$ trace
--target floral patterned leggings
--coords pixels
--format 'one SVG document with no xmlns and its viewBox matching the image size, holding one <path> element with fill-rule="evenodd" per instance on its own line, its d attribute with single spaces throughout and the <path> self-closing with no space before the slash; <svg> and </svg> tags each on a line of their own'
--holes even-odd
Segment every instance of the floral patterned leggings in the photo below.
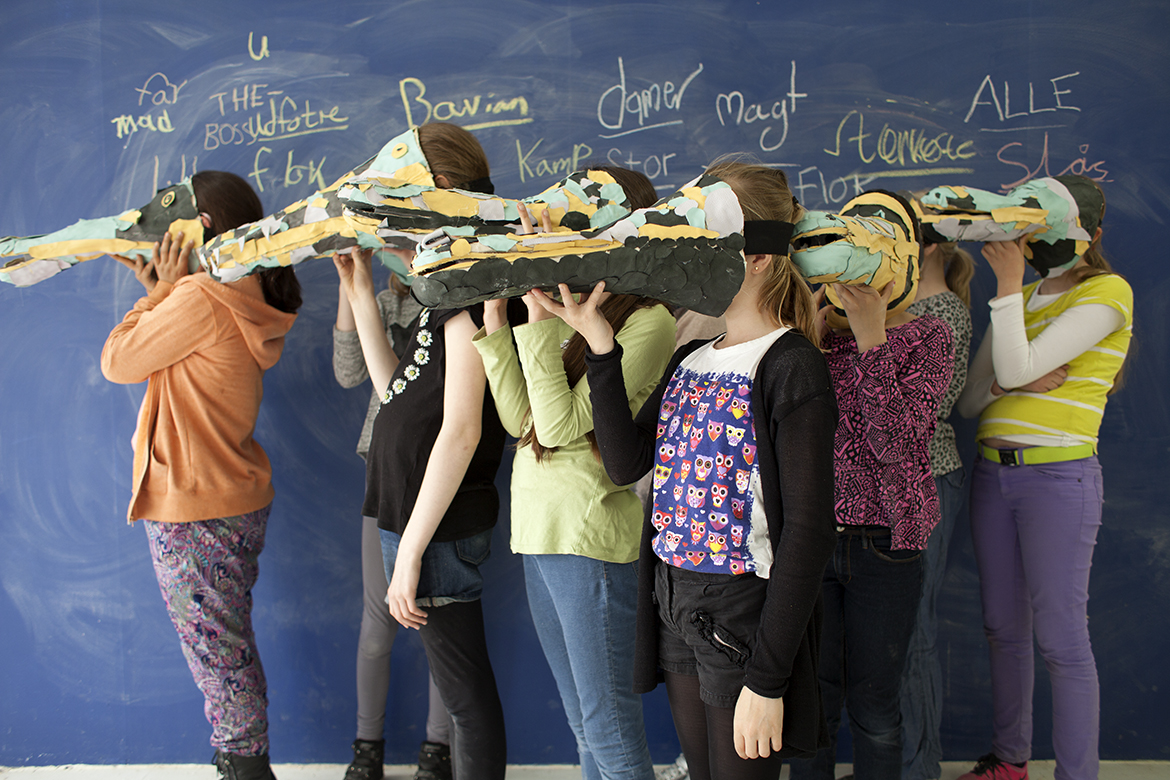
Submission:
<svg viewBox="0 0 1170 780">
<path fill-rule="evenodd" d="M 251 622 L 252 597 L 251 590 L 258 576 L 258 558 L 263 548 L 270 505 L 257 511 L 237 516 L 186 523 L 145 521 L 152 560 L 169 616 L 178 633 L 184 655 L 195 682 L 205 697 L 205 714 L 212 727 L 211 745 L 226 752 L 249 756 L 268 753 L 266 681 L 257 650 Z"/>
</svg>

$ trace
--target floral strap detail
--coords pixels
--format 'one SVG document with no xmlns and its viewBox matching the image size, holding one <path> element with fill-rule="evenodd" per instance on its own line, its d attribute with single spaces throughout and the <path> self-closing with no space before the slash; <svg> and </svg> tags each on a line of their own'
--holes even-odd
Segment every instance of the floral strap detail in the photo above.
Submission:
<svg viewBox="0 0 1170 780">
<path fill-rule="evenodd" d="M 418 328 L 414 340 L 418 346 L 411 355 L 411 363 L 405 367 L 401 376 L 395 378 L 385 392 L 381 395 L 380 403 L 385 404 L 405 391 L 408 385 L 421 375 L 421 366 L 428 364 L 430 359 L 429 348 L 433 343 L 433 334 L 425 327 L 429 321 L 430 310 L 426 309 L 419 315 Z"/>
</svg>

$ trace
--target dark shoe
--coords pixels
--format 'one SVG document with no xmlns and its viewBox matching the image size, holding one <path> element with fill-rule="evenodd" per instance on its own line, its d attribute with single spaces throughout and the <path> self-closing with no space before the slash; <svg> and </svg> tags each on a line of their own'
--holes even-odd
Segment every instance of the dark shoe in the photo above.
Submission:
<svg viewBox="0 0 1170 780">
<path fill-rule="evenodd" d="M 366 740 L 358 739 L 353 742 L 354 759 L 346 770 L 345 780 L 382 780 L 384 773 L 383 765 L 384 761 L 384 740 Z"/>
<path fill-rule="evenodd" d="M 217 750 L 212 763 L 217 767 L 219 774 L 219 780 L 277 780 L 271 770 L 268 755 L 264 754 L 257 756 L 246 756 Z"/>
<path fill-rule="evenodd" d="M 993 754 L 989 753 L 980 758 L 971 772 L 961 775 L 958 780 L 1028 780 L 1027 763 L 1018 765 L 1003 761 Z"/>
<path fill-rule="evenodd" d="M 415 780 L 452 780 L 452 773 L 450 751 L 449 745 L 425 741 L 420 745 L 418 768 L 414 776 Z"/>
</svg>

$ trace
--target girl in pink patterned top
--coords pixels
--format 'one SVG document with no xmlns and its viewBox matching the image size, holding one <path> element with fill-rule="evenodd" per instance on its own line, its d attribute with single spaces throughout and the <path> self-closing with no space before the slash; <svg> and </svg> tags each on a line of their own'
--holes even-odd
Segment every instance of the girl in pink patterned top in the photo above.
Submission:
<svg viewBox="0 0 1170 780">
<path fill-rule="evenodd" d="M 934 430 L 939 399 L 947 390 L 954 364 L 950 327 L 937 317 L 897 314 L 885 320 L 890 288 L 878 291 L 866 286 L 838 286 L 837 291 L 848 316 L 849 330 L 826 333 L 822 341 L 838 400 L 840 416 L 835 438 L 835 507 L 839 543 L 822 580 L 825 615 L 820 654 L 819 676 L 832 744 L 810 760 L 793 761 L 792 780 L 833 780 L 837 730 L 843 703 L 848 711 L 853 740 L 854 775 L 860 780 L 898 780 L 901 774 L 900 679 L 920 597 L 922 574 L 921 554 L 940 515 L 927 446 Z"/>
</svg>

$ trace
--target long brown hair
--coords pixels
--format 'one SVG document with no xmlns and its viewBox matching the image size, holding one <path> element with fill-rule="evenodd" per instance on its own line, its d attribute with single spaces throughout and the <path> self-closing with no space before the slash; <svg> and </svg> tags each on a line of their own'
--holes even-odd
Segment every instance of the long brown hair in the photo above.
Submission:
<svg viewBox="0 0 1170 780">
<path fill-rule="evenodd" d="M 259 221 L 264 217 L 261 201 L 247 181 L 235 174 L 223 171 L 202 171 L 192 176 L 192 186 L 199 210 L 209 216 L 210 225 L 205 230 L 205 240 L 248 223 Z M 287 313 L 295 313 L 302 303 L 301 286 L 291 266 L 262 269 L 257 274 L 266 303 L 274 308 Z"/>
<path fill-rule="evenodd" d="M 653 185 L 645 175 L 636 171 L 609 165 L 586 165 L 588 169 L 605 171 L 610 174 L 626 193 L 633 209 L 647 208 L 655 203 L 656 195 Z M 661 305 L 660 301 L 650 298 L 631 295 L 612 295 L 598 307 L 617 335 L 629 317 L 638 309 Z M 587 343 L 581 333 L 574 333 L 561 353 L 569 388 L 574 387 L 585 374 L 585 358 Z M 517 449 L 530 445 L 538 462 L 542 462 L 559 448 L 545 446 L 540 443 L 533 425 L 526 431 L 516 444 Z M 592 429 L 586 435 L 595 457 L 599 457 L 599 450 Z"/>
<path fill-rule="evenodd" d="M 725 181 L 735 192 L 746 221 L 766 220 L 796 223 L 802 214 L 801 207 L 791 192 L 785 173 L 781 170 L 757 164 L 732 159 L 716 161 L 706 172 Z M 775 325 L 793 327 L 816 345 L 819 341 L 815 318 L 817 309 L 808 285 L 797 271 L 788 254 L 774 255 L 759 295 L 759 306 Z"/>
<path fill-rule="evenodd" d="M 448 181 L 451 188 L 464 189 L 470 183 L 490 176 L 490 167 L 485 153 L 478 140 L 470 132 L 455 124 L 440 122 L 435 122 L 418 126 L 419 144 L 434 176 L 443 175 Z"/>
</svg>

